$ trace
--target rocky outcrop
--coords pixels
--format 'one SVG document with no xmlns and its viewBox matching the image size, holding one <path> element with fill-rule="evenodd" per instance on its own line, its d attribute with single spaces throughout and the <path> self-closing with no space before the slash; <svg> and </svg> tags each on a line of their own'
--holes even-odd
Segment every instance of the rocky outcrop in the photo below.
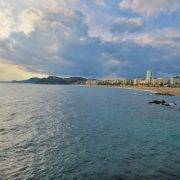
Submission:
<svg viewBox="0 0 180 180">
<path fill-rule="evenodd" d="M 174 103 L 171 103 L 167 102 L 164 100 L 153 100 L 155 101 L 150 101 L 149 104 L 154 104 L 166 106 L 175 106 L 178 104 Z"/>
</svg>

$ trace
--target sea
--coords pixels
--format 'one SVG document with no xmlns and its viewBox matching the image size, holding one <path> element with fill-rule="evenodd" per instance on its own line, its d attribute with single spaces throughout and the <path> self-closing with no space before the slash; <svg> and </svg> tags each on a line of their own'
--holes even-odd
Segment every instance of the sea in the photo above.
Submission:
<svg viewBox="0 0 180 180">
<path fill-rule="evenodd" d="M 10 84 L 0 83 L 0 180 L 40 179 L 51 180 L 117 180 L 176 180 L 180 179 L 180 112 L 179 108 L 180 102 L 180 96 L 159 96 L 139 90 L 107 87 L 90 87 L 74 85 L 50 85 L 16 84 Z M 156 99 L 178 104 L 175 106 L 168 107 L 160 105 L 150 104 L 148 102 Z"/>
</svg>

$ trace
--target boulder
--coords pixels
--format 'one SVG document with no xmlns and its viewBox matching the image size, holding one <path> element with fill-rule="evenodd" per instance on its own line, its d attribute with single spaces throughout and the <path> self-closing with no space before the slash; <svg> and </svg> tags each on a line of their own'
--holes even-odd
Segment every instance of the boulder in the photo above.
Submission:
<svg viewBox="0 0 180 180">
<path fill-rule="evenodd" d="M 155 101 L 150 101 L 149 104 L 156 104 L 166 106 L 175 106 L 178 104 L 174 103 L 169 103 L 164 100 L 153 100 Z"/>
<path fill-rule="evenodd" d="M 155 101 L 150 101 L 149 104 L 161 104 L 163 105 L 167 102 L 164 100 L 160 101 L 162 100 L 153 100 Z"/>
</svg>

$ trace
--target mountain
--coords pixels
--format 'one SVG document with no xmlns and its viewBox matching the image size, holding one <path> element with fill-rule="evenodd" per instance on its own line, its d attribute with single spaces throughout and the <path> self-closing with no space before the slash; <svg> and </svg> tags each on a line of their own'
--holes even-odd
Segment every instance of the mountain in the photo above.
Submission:
<svg viewBox="0 0 180 180">
<path fill-rule="evenodd" d="M 50 76 L 46 78 L 36 78 L 38 77 L 27 79 L 29 80 L 16 81 L 12 81 L 12 83 L 25 83 L 40 84 L 84 84 L 88 79 L 81 77 L 75 77 L 63 78 L 54 76 Z"/>
</svg>

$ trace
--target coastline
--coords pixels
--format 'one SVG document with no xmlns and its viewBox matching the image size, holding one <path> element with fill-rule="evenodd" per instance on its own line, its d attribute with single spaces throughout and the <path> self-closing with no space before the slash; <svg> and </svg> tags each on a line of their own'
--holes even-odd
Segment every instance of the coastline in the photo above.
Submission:
<svg viewBox="0 0 180 180">
<path fill-rule="evenodd" d="M 126 87 L 124 88 L 132 89 L 141 90 L 153 93 L 159 93 L 166 94 L 170 94 L 178 96 L 180 96 L 180 88 L 176 88 L 162 87 Z"/>
<path fill-rule="evenodd" d="M 176 88 L 164 87 L 145 87 L 129 86 L 118 86 L 102 85 L 93 85 L 89 86 L 85 85 L 81 85 L 81 86 L 92 87 L 90 86 L 95 87 L 104 87 L 117 88 L 128 89 L 137 90 L 141 90 L 147 92 L 154 93 L 152 94 L 156 93 L 169 94 L 177 96 L 180 96 L 180 88 Z"/>
<path fill-rule="evenodd" d="M 91 87 L 97 87 L 102 88 L 100 87 L 113 88 L 120 88 L 124 89 L 141 90 L 147 92 L 154 93 L 152 94 L 158 93 L 166 95 L 171 95 L 180 96 L 180 88 L 163 87 L 150 87 L 134 86 L 123 86 L 107 85 L 80 85 L 78 86 Z M 5 84 L 3 83 L 9 84 L 13 84 L 9 82 L 0 82 L 0 83 Z M 19 83 L 22 84 L 35 84 L 33 83 Z M 53 85 L 51 84 L 42 84 L 45 85 Z M 59 85 L 57 84 L 52 84 L 55 85 Z M 40 85 L 38 84 L 37 84 L 35 85 Z"/>
</svg>

